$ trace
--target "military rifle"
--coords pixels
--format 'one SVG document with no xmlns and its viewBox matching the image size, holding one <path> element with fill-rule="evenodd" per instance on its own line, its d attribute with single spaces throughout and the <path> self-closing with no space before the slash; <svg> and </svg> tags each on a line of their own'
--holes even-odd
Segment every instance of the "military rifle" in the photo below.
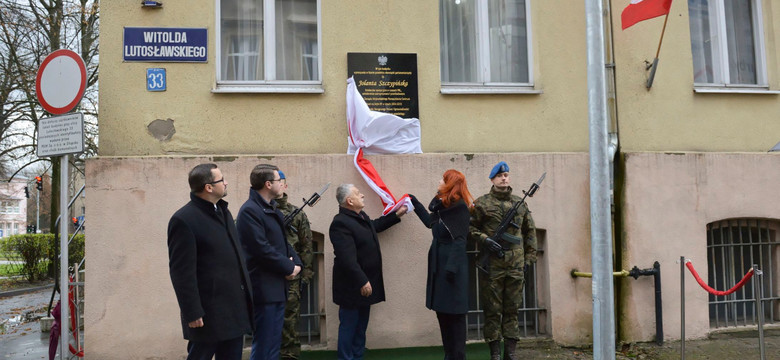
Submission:
<svg viewBox="0 0 780 360">
<path fill-rule="evenodd" d="M 297 232 L 297 229 L 291 225 L 294 218 L 302 211 L 304 207 L 308 206 L 313 207 L 319 200 L 324 193 L 329 187 L 331 183 L 330 182 L 323 186 L 323 188 L 319 192 L 315 192 L 309 199 L 303 198 L 304 204 L 300 207 L 296 208 L 294 211 L 287 215 L 284 219 L 284 227 L 287 228 L 289 227 L 293 232 Z"/>
<path fill-rule="evenodd" d="M 486 248 L 482 250 L 478 264 L 478 268 L 485 273 L 489 273 L 489 258 L 491 253 L 495 253 L 498 258 L 504 258 L 504 249 L 495 240 L 503 240 L 516 245 L 523 245 L 523 239 L 515 236 L 507 232 L 510 226 L 519 229 L 519 225 L 513 222 L 514 218 L 517 213 L 520 206 L 524 203 L 527 197 L 532 197 L 546 176 L 546 172 L 542 174 L 539 180 L 531 185 L 528 191 L 523 190 L 523 197 L 518 201 L 506 212 L 494 234 L 485 241 L 489 240 L 495 245 L 485 244 Z"/>
</svg>

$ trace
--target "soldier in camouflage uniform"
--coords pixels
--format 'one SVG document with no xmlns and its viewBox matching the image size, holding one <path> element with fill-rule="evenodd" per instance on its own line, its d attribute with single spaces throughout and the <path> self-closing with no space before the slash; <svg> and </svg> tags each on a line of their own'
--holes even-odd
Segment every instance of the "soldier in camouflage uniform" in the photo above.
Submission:
<svg viewBox="0 0 780 360">
<path fill-rule="evenodd" d="M 470 224 L 470 237 L 479 244 L 481 251 L 491 251 L 489 259 L 489 273 L 480 272 L 480 292 L 485 318 L 484 332 L 486 341 L 490 348 L 491 360 L 500 360 L 500 340 L 504 339 L 504 360 L 516 360 L 515 347 L 520 336 L 518 316 L 518 311 L 523 301 L 522 297 L 524 286 L 524 271 L 536 261 L 537 242 L 534 222 L 528 207 L 524 204 L 520 206 L 513 221 L 519 228 L 511 227 L 506 231 L 520 240 L 518 245 L 502 239 L 491 238 L 506 213 L 520 197 L 512 194 L 508 165 L 502 161 L 493 168 L 489 176 L 493 184 L 489 193 L 480 197 L 475 201 Z M 504 257 L 498 257 L 502 250 Z"/>
<path fill-rule="evenodd" d="M 305 213 L 301 211 L 296 216 L 289 227 L 285 229 L 287 240 L 297 253 L 304 265 L 300 275 L 289 283 L 288 297 L 285 308 L 284 322 L 281 349 L 281 360 L 300 359 L 301 345 L 297 331 L 297 327 L 300 314 L 301 287 L 309 282 L 313 275 L 312 264 L 313 256 L 312 235 L 309 222 Z M 288 202 L 286 191 L 281 197 L 276 199 L 278 209 L 286 216 L 298 208 Z M 285 192 L 287 188 L 286 176 L 279 170 Z"/>
</svg>

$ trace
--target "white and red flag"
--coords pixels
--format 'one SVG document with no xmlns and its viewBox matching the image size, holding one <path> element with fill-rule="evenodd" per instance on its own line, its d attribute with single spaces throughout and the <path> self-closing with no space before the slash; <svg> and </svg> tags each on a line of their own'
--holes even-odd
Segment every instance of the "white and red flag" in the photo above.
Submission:
<svg viewBox="0 0 780 360">
<path fill-rule="evenodd" d="M 364 158 L 363 154 L 389 154 L 422 153 L 420 145 L 420 127 L 419 120 L 415 118 L 406 119 L 390 114 L 370 110 L 363 98 L 358 91 L 353 78 L 349 78 L 346 97 L 347 104 L 348 154 L 355 153 L 354 164 L 358 171 L 369 186 L 380 198 L 384 207 L 383 216 L 405 205 L 410 209 L 413 207 L 407 193 L 396 199 L 387 187 L 374 167 L 368 159 Z"/>
<path fill-rule="evenodd" d="M 668 14 L 671 6 L 672 0 L 631 0 L 630 4 L 624 9 L 621 15 L 622 29 L 624 30 L 638 22 Z"/>
</svg>

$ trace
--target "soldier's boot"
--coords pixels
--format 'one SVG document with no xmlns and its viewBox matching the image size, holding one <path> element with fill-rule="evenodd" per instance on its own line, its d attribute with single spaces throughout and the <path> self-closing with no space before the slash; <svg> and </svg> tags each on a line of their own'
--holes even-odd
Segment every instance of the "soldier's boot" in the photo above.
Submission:
<svg viewBox="0 0 780 360">
<path fill-rule="evenodd" d="M 516 351 L 517 339 L 506 338 L 504 341 L 504 360 L 518 360 L 518 358 L 516 354 Z"/>
<path fill-rule="evenodd" d="M 490 353 L 490 360 L 499 360 L 501 359 L 500 346 L 500 341 L 496 340 L 497 341 L 492 341 L 489 343 Z"/>
</svg>

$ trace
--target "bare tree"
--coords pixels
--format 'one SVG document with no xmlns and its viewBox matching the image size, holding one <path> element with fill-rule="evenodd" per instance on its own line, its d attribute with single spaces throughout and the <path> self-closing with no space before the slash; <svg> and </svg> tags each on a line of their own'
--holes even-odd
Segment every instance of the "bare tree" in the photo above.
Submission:
<svg viewBox="0 0 780 360">
<path fill-rule="evenodd" d="M 87 68 L 87 83 L 84 97 L 76 111 L 85 113 L 86 151 L 75 158 L 83 158 L 97 154 L 97 121 L 98 41 L 99 9 L 97 0 L 0 0 L 0 98 L 3 104 L 0 120 L 0 171 L 5 169 L 11 178 L 29 166 L 42 162 L 52 164 L 38 164 L 52 167 L 52 176 L 57 182 L 59 169 L 58 162 L 48 158 L 37 158 L 36 153 L 38 124 L 41 118 L 51 116 L 39 106 L 35 90 L 35 83 L 37 71 L 45 56 L 57 49 L 71 49 L 80 54 Z"/>
</svg>

